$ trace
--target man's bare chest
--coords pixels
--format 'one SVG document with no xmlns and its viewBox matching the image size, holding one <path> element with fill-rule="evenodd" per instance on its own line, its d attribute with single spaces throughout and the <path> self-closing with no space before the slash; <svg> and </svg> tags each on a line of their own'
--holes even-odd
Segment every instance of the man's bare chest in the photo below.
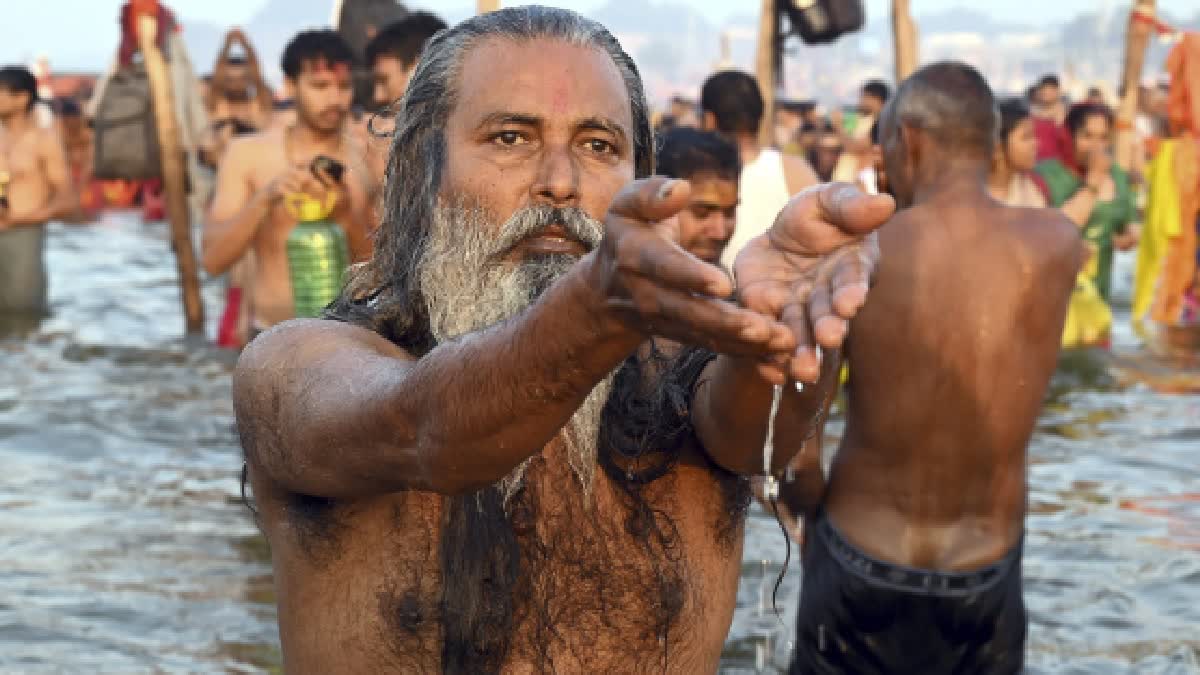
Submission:
<svg viewBox="0 0 1200 675">
<path fill-rule="evenodd" d="M 587 666 L 589 659 L 644 651 L 645 658 L 659 659 L 668 645 L 722 638 L 727 627 L 726 611 L 732 611 L 740 551 L 714 529 L 721 515 L 700 504 L 717 505 L 724 499 L 716 480 L 671 475 L 662 479 L 652 495 L 636 497 L 602 477 L 588 500 L 581 498 L 578 485 L 536 483 L 496 513 L 475 498 L 451 498 L 419 493 L 394 495 L 355 507 L 335 508 L 323 530 L 328 539 L 297 547 L 329 559 L 307 579 L 293 578 L 288 583 L 325 588 L 321 605 L 342 604 L 346 619 L 368 624 L 361 629 L 390 637 L 392 653 L 436 664 L 446 639 L 471 639 L 468 626 L 494 626 L 506 640 L 513 660 L 533 663 L 546 656 L 538 651 L 548 647 L 554 662 L 570 670 Z"/>
<path fill-rule="evenodd" d="M 41 180 L 42 176 L 40 160 L 37 144 L 31 133 L 26 133 L 15 138 L 5 138 L 0 135 L 0 173 L 7 175 L 8 180 L 14 183 L 30 180 Z"/>
</svg>

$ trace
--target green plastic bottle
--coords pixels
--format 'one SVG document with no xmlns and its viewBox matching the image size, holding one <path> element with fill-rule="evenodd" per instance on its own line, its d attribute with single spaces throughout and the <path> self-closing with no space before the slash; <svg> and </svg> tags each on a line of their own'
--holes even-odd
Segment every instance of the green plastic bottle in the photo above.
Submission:
<svg viewBox="0 0 1200 675">
<path fill-rule="evenodd" d="M 350 262 L 347 238 L 339 224 L 327 220 L 332 205 L 325 205 L 304 196 L 297 196 L 294 211 L 300 221 L 290 234 L 286 243 L 286 248 L 294 305 L 294 315 L 298 318 L 316 318 L 324 308 L 338 296 L 342 288 L 343 276 Z"/>
</svg>

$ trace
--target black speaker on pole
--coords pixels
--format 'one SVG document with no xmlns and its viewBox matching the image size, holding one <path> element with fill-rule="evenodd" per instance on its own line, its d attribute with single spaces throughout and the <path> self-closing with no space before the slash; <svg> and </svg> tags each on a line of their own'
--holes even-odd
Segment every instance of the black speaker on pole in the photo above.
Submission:
<svg viewBox="0 0 1200 675">
<path fill-rule="evenodd" d="M 788 19 L 792 34 L 799 36 L 802 41 L 808 44 L 824 44 L 829 43 L 846 34 L 860 30 L 865 22 L 865 10 L 862 0 L 780 0 L 779 9 Z"/>
</svg>

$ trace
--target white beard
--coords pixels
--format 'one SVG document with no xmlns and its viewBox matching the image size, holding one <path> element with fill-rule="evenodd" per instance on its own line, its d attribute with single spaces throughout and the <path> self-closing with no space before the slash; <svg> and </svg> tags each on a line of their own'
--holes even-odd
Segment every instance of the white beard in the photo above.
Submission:
<svg viewBox="0 0 1200 675">
<path fill-rule="evenodd" d="M 572 256 L 545 256 L 519 263 L 494 262 L 506 251 L 548 225 L 549 210 L 537 207 L 519 211 L 498 229 L 481 209 L 439 205 L 435 210 L 429 242 L 419 262 L 419 282 L 429 318 L 431 334 L 438 344 L 499 324 L 520 314 L 578 261 Z M 597 461 L 599 431 L 603 410 L 611 392 L 614 374 L 610 374 L 593 388 L 559 434 L 571 468 L 583 488 L 585 499 L 590 497 Z M 592 249 L 598 244 L 603 234 L 603 225 L 571 209 L 563 226 Z M 522 487 L 530 457 L 498 483 L 506 502 Z"/>
</svg>

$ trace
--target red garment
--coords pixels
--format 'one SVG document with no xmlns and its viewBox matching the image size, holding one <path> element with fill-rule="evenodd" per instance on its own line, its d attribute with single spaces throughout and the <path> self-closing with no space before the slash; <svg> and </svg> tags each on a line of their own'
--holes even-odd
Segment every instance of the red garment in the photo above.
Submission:
<svg viewBox="0 0 1200 675">
<path fill-rule="evenodd" d="M 121 10 L 119 22 L 121 29 L 121 38 L 118 55 L 119 65 L 124 66 L 132 66 L 132 57 L 138 51 L 137 28 L 136 18 L 143 14 L 154 14 L 157 18 L 158 28 L 156 36 L 156 41 L 160 49 L 166 54 L 167 36 L 174 31 L 179 31 L 179 27 L 172 12 L 156 0 L 128 0 Z"/>
<path fill-rule="evenodd" d="M 150 179 L 143 182 L 141 195 L 142 217 L 144 223 L 163 221 L 166 217 L 166 203 L 165 190 L 161 179 Z"/>
<path fill-rule="evenodd" d="M 1064 125 L 1054 125 L 1057 134 L 1056 151 L 1054 158 L 1060 160 L 1065 167 L 1081 178 L 1085 175 L 1086 169 L 1078 163 L 1074 140 L 1070 132 Z M 1088 104 L 1081 103 L 1073 105 L 1068 114 L 1081 107 Z M 1039 139 L 1039 156 L 1040 154 L 1040 137 Z M 1035 117 L 1035 130 L 1037 121 Z"/>
<path fill-rule="evenodd" d="M 243 290 L 236 287 L 231 287 L 227 290 L 226 299 L 226 306 L 219 323 L 217 339 L 217 345 L 224 348 L 239 350 L 244 346 L 238 336 L 237 331 Z"/>
<path fill-rule="evenodd" d="M 1064 127 L 1050 119 L 1034 117 L 1032 119 L 1037 146 L 1037 158 L 1038 162 L 1050 159 L 1056 159 L 1065 160 L 1062 140 L 1065 133 Z"/>
</svg>

